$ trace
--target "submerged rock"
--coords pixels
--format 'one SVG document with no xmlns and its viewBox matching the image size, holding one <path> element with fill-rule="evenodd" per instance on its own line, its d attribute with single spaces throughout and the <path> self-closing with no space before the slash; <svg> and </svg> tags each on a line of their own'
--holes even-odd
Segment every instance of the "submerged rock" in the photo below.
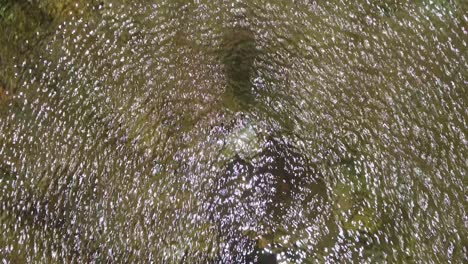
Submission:
<svg viewBox="0 0 468 264">
<path fill-rule="evenodd" d="M 221 59 L 224 69 L 227 82 L 227 87 L 225 97 L 225 103 L 228 108 L 233 108 L 248 109 L 249 107 L 254 101 L 255 96 L 253 90 L 253 86 L 251 81 L 254 70 L 254 62 L 259 52 L 256 48 L 255 35 L 253 31 L 245 27 L 237 26 L 227 30 L 223 38 L 220 49 Z"/>
</svg>

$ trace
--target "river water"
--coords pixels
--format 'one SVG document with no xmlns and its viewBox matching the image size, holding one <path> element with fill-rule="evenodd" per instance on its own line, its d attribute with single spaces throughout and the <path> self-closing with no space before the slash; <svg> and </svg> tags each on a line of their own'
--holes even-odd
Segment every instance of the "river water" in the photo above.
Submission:
<svg viewBox="0 0 468 264">
<path fill-rule="evenodd" d="M 123 262 L 188 263 L 456 263 L 467 262 L 466 174 L 467 170 L 467 59 L 468 9 L 464 1 L 225 1 L 121 1 L 73 3 L 61 20 L 36 34 L 41 37 L 32 50 L 22 52 L 14 69 L 16 87 L 0 89 L 0 254 L 3 263 Z"/>
</svg>

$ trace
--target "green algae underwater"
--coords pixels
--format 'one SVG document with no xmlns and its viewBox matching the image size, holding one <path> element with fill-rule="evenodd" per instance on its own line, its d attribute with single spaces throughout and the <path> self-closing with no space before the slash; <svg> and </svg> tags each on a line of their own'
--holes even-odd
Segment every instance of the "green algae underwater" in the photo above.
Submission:
<svg viewBox="0 0 468 264">
<path fill-rule="evenodd" d="M 6 263 L 120 262 L 188 263 L 466 263 L 466 158 L 467 10 L 466 1 L 180 1 L 71 0 L 24 1 L 0 0 L 0 233 L 0 259 Z"/>
</svg>

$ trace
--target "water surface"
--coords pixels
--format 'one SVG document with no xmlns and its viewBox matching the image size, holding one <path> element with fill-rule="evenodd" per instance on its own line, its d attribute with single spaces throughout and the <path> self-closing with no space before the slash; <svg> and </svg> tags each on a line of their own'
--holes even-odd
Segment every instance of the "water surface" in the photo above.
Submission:
<svg viewBox="0 0 468 264">
<path fill-rule="evenodd" d="M 46 6 L 33 2 L 28 6 L 7 2 L 0 11 L 4 34 L 1 53 L 0 126 L 0 256 L 4 262 L 137 262 L 172 263 L 333 263 L 337 262 L 462 263 L 466 260 L 466 158 L 467 74 L 466 43 L 468 28 L 467 5 L 462 1 L 230 1 L 82 1 L 77 4 L 50 0 Z M 27 17 L 35 7 L 44 19 Z M 29 24 L 14 23 L 21 20 L 20 13 Z M 23 29 L 26 35 L 16 37 Z"/>
</svg>

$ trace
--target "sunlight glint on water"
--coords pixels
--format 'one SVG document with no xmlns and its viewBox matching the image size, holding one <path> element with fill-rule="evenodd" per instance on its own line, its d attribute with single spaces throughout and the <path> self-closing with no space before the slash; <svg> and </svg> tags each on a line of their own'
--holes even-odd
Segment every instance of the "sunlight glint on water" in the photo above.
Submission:
<svg viewBox="0 0 468 264">
<path fill-rule="evenodd" d="M 24 62 L 16 67 L 18 84 L 6 97 L 0 93 L 0 231 L 0 258 L 6 262 L 106 262 L 223 263 L 408 262 L 437 263 L 466 261 L 465 181 L 467 148 L 466 129 L 466 72 L 467 6 L 460 1 L 392 1 L 388 3 L 361 1 L 224 1 L 220 2 L 140 1 L 124 4 L 107 0 L 101 5 L 77 6 L 78 13 L 63 17 L 63 22 L 49 29 L 35 50 L 23 56 Z"/>
</svg>

